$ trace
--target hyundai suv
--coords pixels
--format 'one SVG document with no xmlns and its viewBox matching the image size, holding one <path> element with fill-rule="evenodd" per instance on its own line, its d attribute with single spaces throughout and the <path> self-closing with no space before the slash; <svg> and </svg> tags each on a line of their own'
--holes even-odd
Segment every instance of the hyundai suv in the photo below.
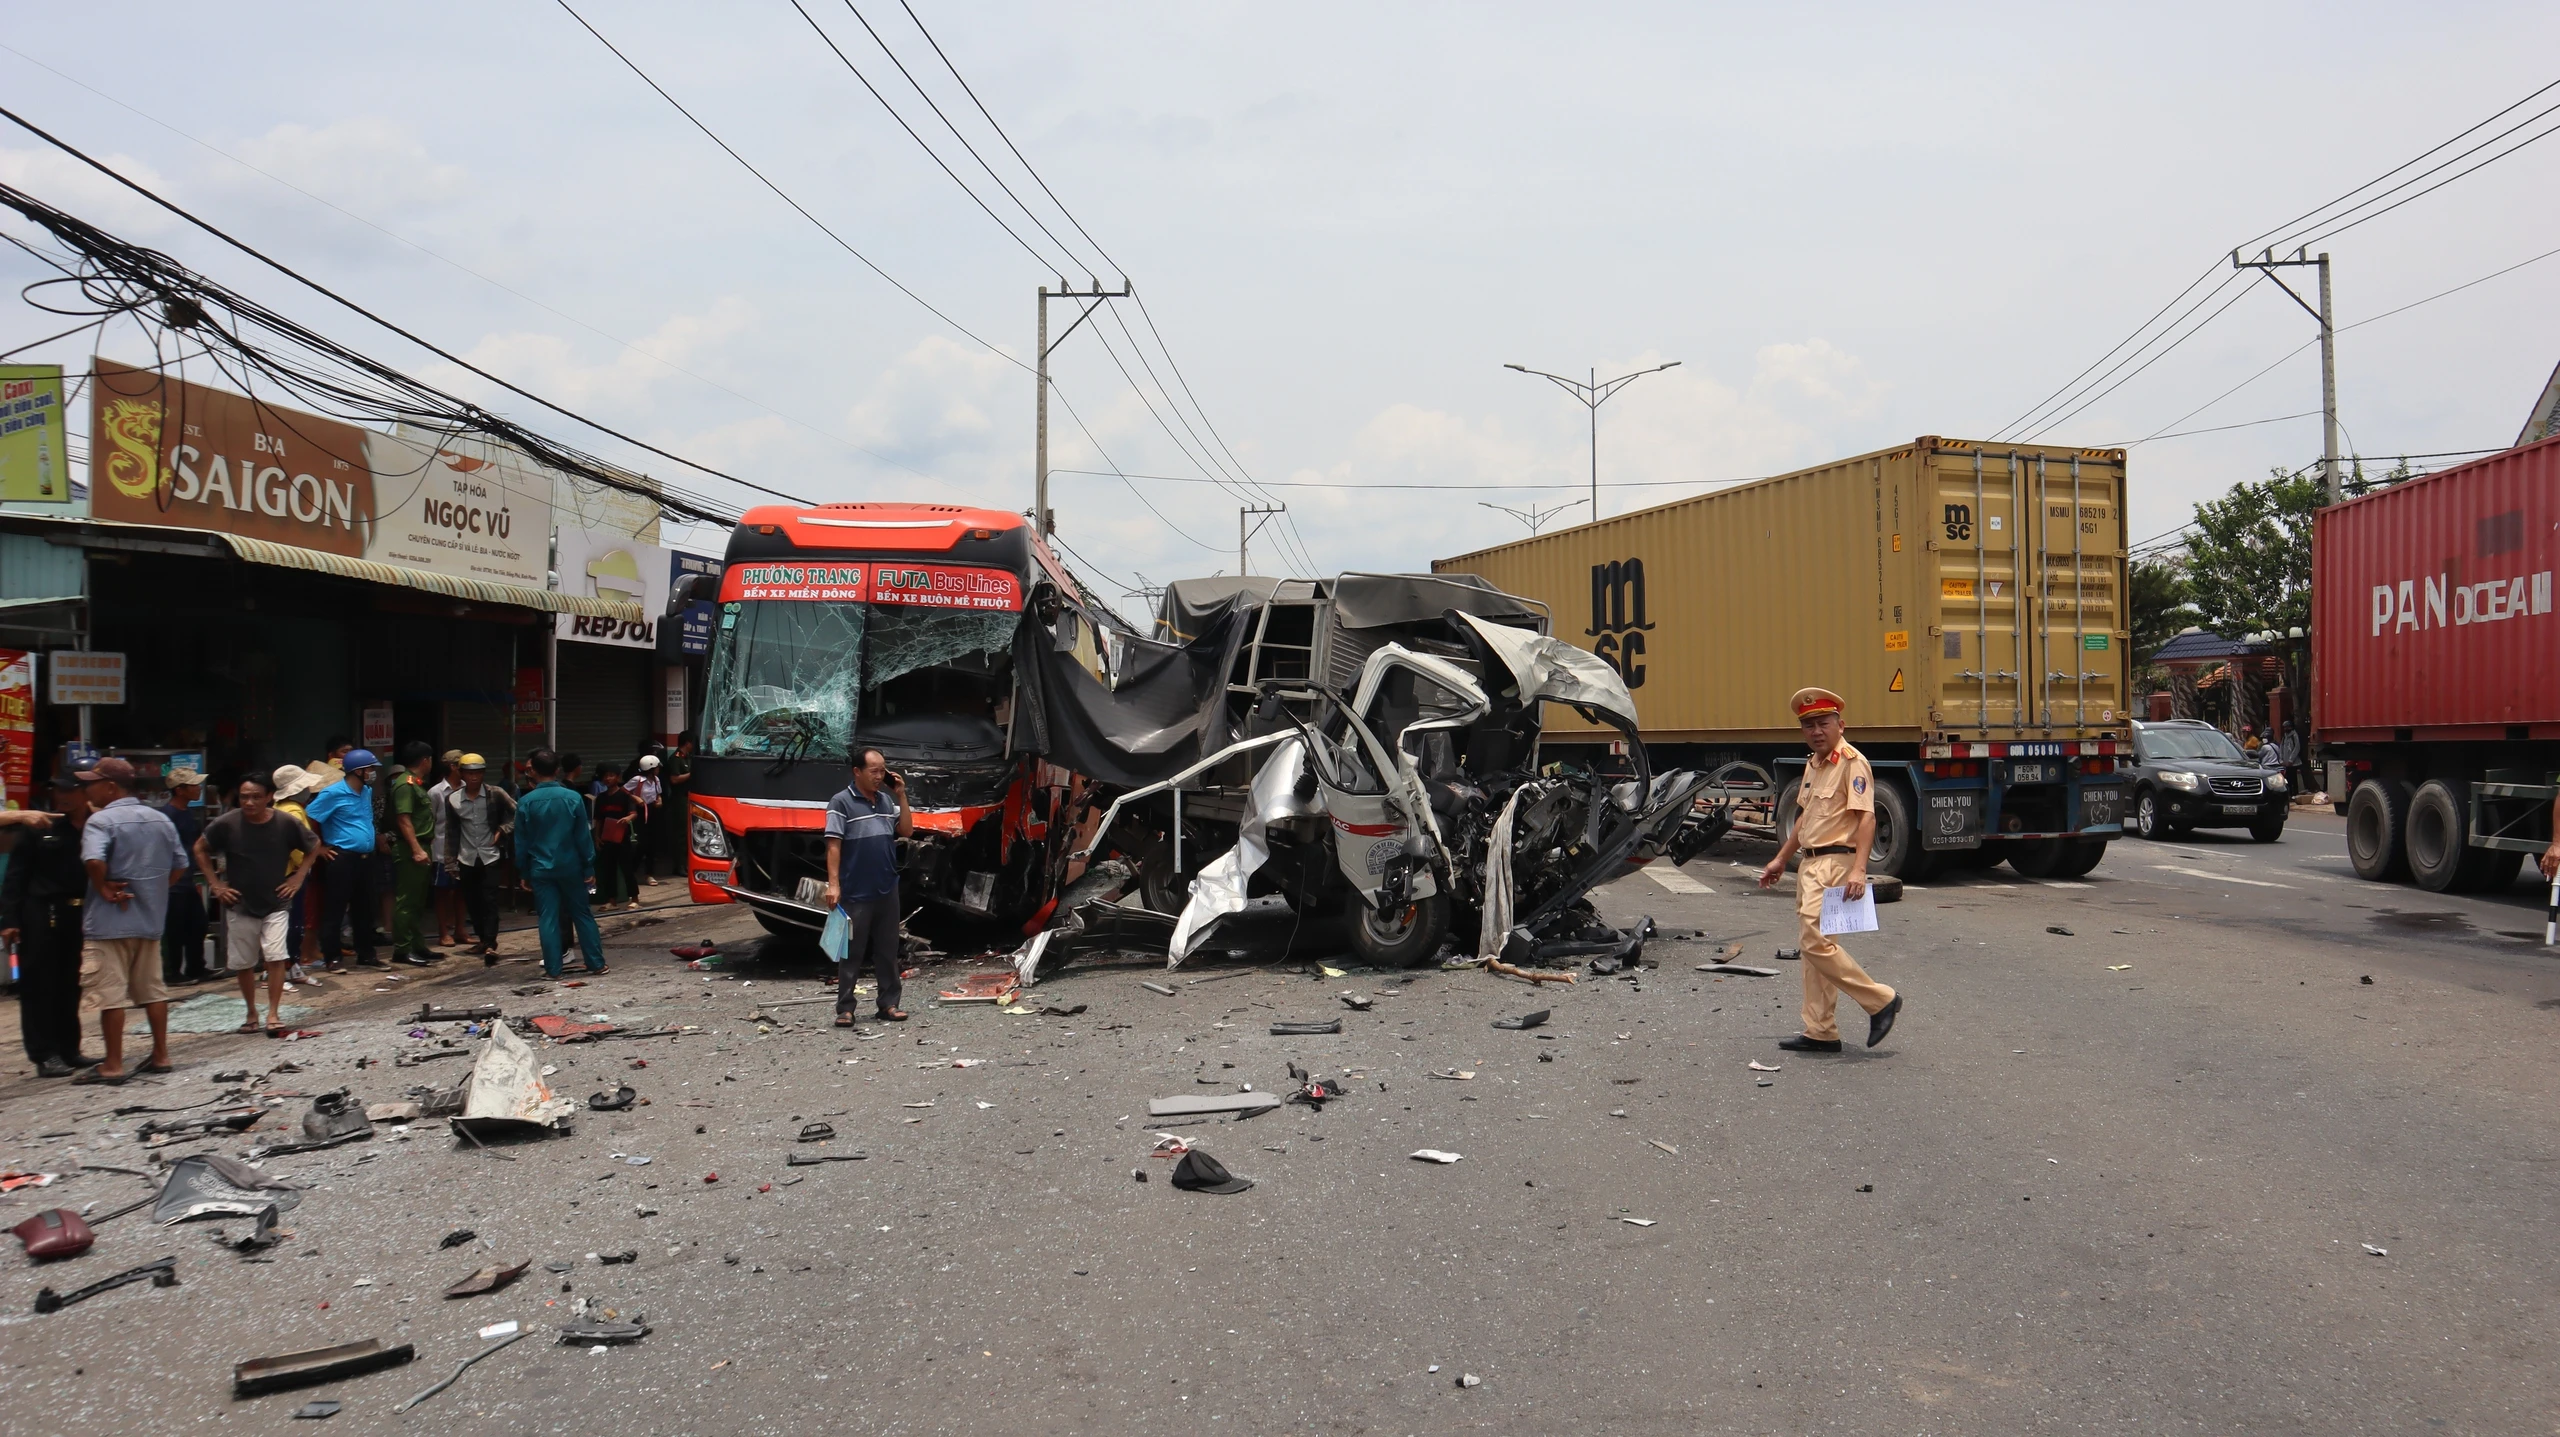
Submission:
<svg viewBox="0 0 2560 1437">
<path fill-rule="evenodd" d="M 2291 796 L 2289 782 L 2281 772 L 2263 768 L 2221 731 L 2197 719 L 2132 723 L 2135 768 L 2129 776 L 2133 787 L 2131 829 L 2146 839 L 2163 840 L 2190 829 L 2246 827 L 2256 842 L 2276 842 L 2282 833 Z"/>
</svg>

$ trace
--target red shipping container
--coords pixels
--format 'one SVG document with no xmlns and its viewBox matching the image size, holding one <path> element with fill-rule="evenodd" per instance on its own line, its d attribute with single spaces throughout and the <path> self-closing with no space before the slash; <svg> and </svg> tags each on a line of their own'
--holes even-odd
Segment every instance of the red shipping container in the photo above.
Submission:
<svg viewBox="0 0 2560 1437">
<path fill-rule="evenodd" d="M 2554 614 L 2553 573 L 2560 568 L 2560 437 L 2383 489 L 2324 510 L 2315 517 L 2313 606 L 2314 718 L 2322 741 L 2560 739 L 2560 614 Z"/>
</svg>

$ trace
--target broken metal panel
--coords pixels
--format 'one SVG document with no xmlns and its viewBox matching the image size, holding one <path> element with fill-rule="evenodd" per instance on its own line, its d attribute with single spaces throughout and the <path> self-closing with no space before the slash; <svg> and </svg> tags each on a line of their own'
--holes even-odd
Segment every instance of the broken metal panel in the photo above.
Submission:
<svg viewBox="0 0 2560 1437">
<path fill-rule="evenodd" d="M 1621 676 L 1595 654 L 1558 639 L 1491 622 L 1463 612 L 1459 616 L 1514 675 L 1524 704 L 1545 701 L 1589 708 L 1623 721 L 1623 726 L 1632 728 L 1638 719 L 1635 703 Z"/>
<path fill-rule="evenodd" d="M 1247 811 L 1239 826 L 1237 845 L 1211 862 L 1192 884 L 1191 896 L 1176 926 L 1167 954 L 1167 968 L 1178 967 L 1197 947 L 1218 920 L 1245 909 L 1251 879 L 1270 857 L 1268 830 L 1272 823 L 1321 814 L 1324 806 L 1316 796 L 1301 800 L 1295 789 L 1307 763 L 1305 743 L 1297 734 L 1289 734 L 1273 747 L 1254 779 Z"/>
<path fill-rule="evenodd" d="M 223 1154 L 193 1154 L 174 1163 L 152 1210 L 153 1221 L 167 1225 L 205 1216 L 254 1216 L 267 1209 L 288 1210 L 298 1205 L 303 1195 L 299 1186 Z"/>
</svg>

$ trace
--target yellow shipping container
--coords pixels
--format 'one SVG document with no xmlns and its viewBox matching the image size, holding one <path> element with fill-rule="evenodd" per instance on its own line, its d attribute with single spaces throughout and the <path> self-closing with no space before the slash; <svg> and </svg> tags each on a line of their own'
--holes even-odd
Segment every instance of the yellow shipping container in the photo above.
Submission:
<svg viewBox="0 0 2560 1437">
<path fill-rule="evenodd" d="M 1607 658 L 1629 682 L 1648 743 L 1793 744 L 1797 730 L 1785 702 L 1797 688 L 1816 683 L 1841 693 L 1855 742 L 1874 744 L 2123 738 L 2127 729 L 2129 617 L 2125 605 L 2125 451 L 1992 444 L 1924 436 L 1905 446 L 1740 485 L 1434 563 L 1435 571 L 1472 573 L 1552 608 L 1555 632 Z M 1555 714 L 1547 734 L 1565 742 L 1611 735 Z"/>
</svg>

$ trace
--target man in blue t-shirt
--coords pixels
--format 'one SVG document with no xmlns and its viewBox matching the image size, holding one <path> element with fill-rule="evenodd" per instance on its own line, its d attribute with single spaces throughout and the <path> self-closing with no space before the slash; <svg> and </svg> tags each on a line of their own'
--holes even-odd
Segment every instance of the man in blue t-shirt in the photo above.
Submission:
<svg viewBox="0 0 2560 1437">
<path fill-rule="evenodd" d="M 320 840 L 322 907 L 319 947 L 330 973 L 346 973 L 341 944 L 341 926 L 352 918 L 357 964 L 368 967 L 386 966 L 377 958 L 379 894 L 373 859 L 379 841 L 374 808 L 366 789 L 379 772 L 379 760 L 368 750 L 356 747 L 343 755 L 344 779 L 325 788 L 305 802 L 305 812 Z"/>
<path fill-rule="evenodd" d="M 873 970 L 880 1019 L 904 1022 L 908 1016 L 898 1005 L 902 956 L 899 923 L 899 882 L 896 840 L 914 832 L 913 814 L 906 805 L 903 778 L 889 771 L 881 751 L 867 748 L 854 755 L 852 783 L 828 802 L 825 825 L 829 877 L 824 894 L 831 909 L 843 911 L 850 921 L 850 937 L 838 971 L 837 1027 L 852 1027 L 858 1007 L 854 986 L 866 962 Z"/>
</svg>

